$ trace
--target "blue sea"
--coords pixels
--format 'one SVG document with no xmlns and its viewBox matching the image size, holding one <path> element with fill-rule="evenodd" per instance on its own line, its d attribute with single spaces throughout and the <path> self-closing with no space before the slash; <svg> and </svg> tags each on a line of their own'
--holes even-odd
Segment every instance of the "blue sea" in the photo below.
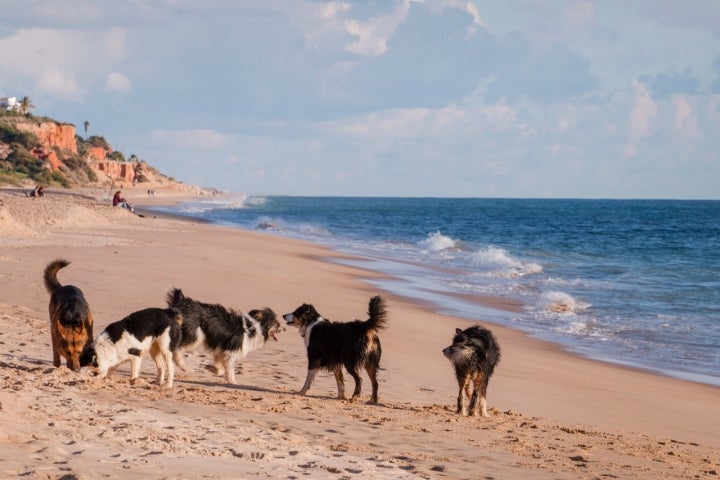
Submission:
<svg viewBox="0 0 720 480">
<path fill-rule="evenodd" d="M 594 359 L 652 370 L 662 374 L 720 386 L 720 201 L 391 198 L 253 196 L 229 195 L 164 209 L 172 213 L 201 218 L 217 224 L 316 242 L 358 258 L 346 263 L 390 275 L 391 280 L 371 280 L 378 288 L 434 305 L 436 311 L 479 321 L 488 321 L 525 331 L 536 338 L 554 341 L 570 351 Z M 487 296 L 506 299 L 522 306 L 515 312 L 489 309 L 477 300 Z"/>
</svg>

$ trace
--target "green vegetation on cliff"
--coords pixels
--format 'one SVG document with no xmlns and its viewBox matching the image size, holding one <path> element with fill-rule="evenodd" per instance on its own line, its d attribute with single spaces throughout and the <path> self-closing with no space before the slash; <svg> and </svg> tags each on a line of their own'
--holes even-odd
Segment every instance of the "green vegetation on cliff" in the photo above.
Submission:
<svg viewBox="0 0 720 480">
<path fill-rule="evenodd" d="M 20 185 L 28 181 L 42 185 L 58 185 L 66 188 L 75 185 L 83 185 L 97 181 L 97 175 L 88 165 L 85 159 L 88 148 L 100 146 L 109 150 L 109 145 L 103 137 L 93 136 L 85 139 L 75 134 L 78 153 L 56 147 L 51 149 L 60 163 L 59 170 L 52 170 L 47 168 L 48 159 L 42 157 L 50 154 L 35 134 L 18 129 L 17 123 L 34 123 L 39 124 L 44 122 L 61 123 L 46 117 L 36 117 L 32 115 L 15 112 L 0 112 L 0 184 Z M 111 160 L 124 161 L 124 156 L 119 152 L 113 152 Z"/>
</svg>

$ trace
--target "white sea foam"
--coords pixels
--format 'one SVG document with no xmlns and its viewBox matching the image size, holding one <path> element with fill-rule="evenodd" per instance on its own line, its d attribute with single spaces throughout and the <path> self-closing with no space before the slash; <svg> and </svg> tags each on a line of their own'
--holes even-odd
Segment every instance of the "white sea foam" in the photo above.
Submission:
<svg viewBox="0 0 720 480">
<path fill-rule="evenodd" d="M 576 314 L 587 309 L 590 305 L 586 303 L 580 302 L 575 299 L 570 295 L 564 292 L 554 291 L 550 291 L 541 295 L 538 301 L 538 306 L 537 310 L 540 312 L 553 314 L 566 315 Z"/>
<path fill-rule="evenodd" d="M 423 250 L 435 253 L 456 248 L 457 244 L 455 240 L 436 231 L 436 232 L 428 234 L 427 238 L 417 243 Z"/>
<path fill-rule="evenodd" d="M 331 235 L 326 228 L 311 224 L 303 223 L 292 224 L 284 221 L 282 219 L 263 216 L 256 221 L 254 228 L 257 230 L 263 230 L 282 235 L 293 236 L 299 236 L 300 238 L 327 237 Z"/>
<path fill-rule="evenodd" d="M 245 208 L 249 205 L 258 205 L 265 201 L 263 197 L 249 197 L 245 195 L 239 194 L 238 195 L 215 197 L 208 198 L 201 201 L 185 203 L 180 206 L 179 211 L 183 213 L 199 214 L 213 210 L 218 210 L 241 209 Z"/>
<path fill-rule="evenodd" d="M 494 276 L 503 277 L 518 277 L 527 275 L 540 273 L 543 267 L 533 262 L 523 262 L 513 257 L 504 249 L 493 246 L 489 246 L 474 252 L 471 257 L 472 263 L 488 271 Z"/>
</svg>

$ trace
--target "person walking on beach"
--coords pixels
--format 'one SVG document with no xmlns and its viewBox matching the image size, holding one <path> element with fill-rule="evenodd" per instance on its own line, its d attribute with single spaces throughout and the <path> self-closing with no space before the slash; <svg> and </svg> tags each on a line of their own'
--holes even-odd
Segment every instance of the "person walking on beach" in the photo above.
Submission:
<svg viewBox="0 0 720 480">
<path fill-rule="evenodd" d="M 126 200 L 126 199 L 121 196 L 121 191 L 119 190 L 115 192 L 113 199 L 113 206 L 119 206 L 127 209 L 134 213 L 134 209 Z"/>
</svg>

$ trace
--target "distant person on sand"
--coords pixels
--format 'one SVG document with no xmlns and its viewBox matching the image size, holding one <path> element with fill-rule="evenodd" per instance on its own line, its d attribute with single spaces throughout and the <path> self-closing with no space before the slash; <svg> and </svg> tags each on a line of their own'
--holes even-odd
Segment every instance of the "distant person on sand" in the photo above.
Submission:
<svg viewBox="0 0 720 480">
<path fill-rule="evenodd" d="M 33 190 L 30 194 L 30 196 L 34 198 L 43 197 L 44 195 L 43 187 L 41 186 L 35 186 Z"/>
<path fill-rule="evenodd" d="M 134 213 L 134 209 L 121 195 L 121 191 L 119 190 L 115 192 L 113 199 L 113 206 L 119 206 L 127 209 Z"/>
</svg>

